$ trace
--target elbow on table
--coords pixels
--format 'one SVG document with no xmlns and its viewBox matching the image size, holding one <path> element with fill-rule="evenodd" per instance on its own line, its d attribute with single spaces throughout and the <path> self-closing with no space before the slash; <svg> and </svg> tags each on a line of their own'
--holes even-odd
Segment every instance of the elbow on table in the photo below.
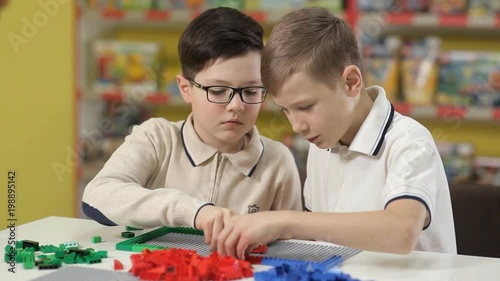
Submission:
<svg viewBox="0 0 500 281">
<path fill-rule="evenodd" d="M 403 223 L 399 229 L 398 234 L 396 240 L 397 242 L 393 244 L 393 248 L 391 252 L 398 254 L 408 254 L 412 252 L 415 248 L 421 233 L 421 229 L 417 227 L 412 223 Z"/>
</svg>

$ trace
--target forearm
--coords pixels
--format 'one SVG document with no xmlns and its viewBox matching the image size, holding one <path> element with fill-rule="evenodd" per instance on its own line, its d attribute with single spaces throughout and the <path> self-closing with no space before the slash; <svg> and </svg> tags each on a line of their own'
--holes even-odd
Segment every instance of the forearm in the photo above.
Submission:
<svg viewBox="0 0 500 281">
<path fill-rule="evenodd" d="M 129 225 L 147 228 L 165 225 L 174 226 L 192 226 L 194 219 L 194 215 L 198 207 L 202 202 L 189 196 L 183 192 L 174 189 L 160 188 L 152 190 L 142 187 L 139 184 L 130 182 L 123 182 L 116 179 L 100 178 L 91 182 L 86 188 L 83 198 L 84 202 L 96 209 L 113 222 L 120 225 Z"/>
<path fill-rule="evenodd" d="M 371 251 L 398 253 L 408 253 L 413 249 L 421 231 L 415 226 L 416 222 L 409 220 L 405 217 L 384 210 L 382 211 L 377 211 L 353 213 L 330 213 L 286 212 L 282 228 L 282 238 L 287 239 L 293 238 L 297 239 L 325 241 L 354 248 Z"/>
</svg>

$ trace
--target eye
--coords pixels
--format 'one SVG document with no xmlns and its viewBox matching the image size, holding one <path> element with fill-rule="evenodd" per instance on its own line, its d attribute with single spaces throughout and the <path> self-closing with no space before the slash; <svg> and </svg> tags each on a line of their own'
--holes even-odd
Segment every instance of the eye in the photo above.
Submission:
<svg viewBox="0 0 500 281">
<path fill-rule="evenodd" d="M 229 88 L 219 87 L 213 87 L 209 88 L 209 94 L 214 95 L 224 95 L 231 91 Z"/>
<path fill-rule="evenodd" d="M 300 111 L 301 110 L 304 111 L 310 109 L 312 109 L 310 108 L 314 105 L 305 105 L 307 106 L 302 106 L 298 107 Z"/>
</svg>

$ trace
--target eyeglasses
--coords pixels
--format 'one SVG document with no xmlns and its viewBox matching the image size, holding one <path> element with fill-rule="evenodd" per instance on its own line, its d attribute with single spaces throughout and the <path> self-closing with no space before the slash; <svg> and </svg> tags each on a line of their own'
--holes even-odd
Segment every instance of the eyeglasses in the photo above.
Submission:
<svg viewBox="0 0 500 281">
<path fill-rule="evenodd" d="M 267 92 L 264 87 L 260 86 L 254 86 L 238 88 L 235 88 L 227 86 L 204 86 L 190 79 L 186 79 L 194 86 L 201 89 L 206 91 L 207 95 L 207 100 L 210 102 L 220 104 L 227 104 L 232 100 L 236 93 L 240 93 L 241 100 L 247 104 L 259 104 L 263 102 L 266 98 Z"/>
</svg>

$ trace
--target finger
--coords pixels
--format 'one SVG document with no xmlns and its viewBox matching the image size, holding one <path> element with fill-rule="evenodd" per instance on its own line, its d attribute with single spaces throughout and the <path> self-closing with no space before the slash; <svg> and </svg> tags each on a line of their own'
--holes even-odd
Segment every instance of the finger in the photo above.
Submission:
<svg viewBox="0 0 500 281">
<path fill-rule="evenodd" d="M 228 235 L 224 244 L 224 245 L 226 252 L 226 254 L 234 258 L 237 258 L 236 249 L 236 247 L 239 241 L 240 237 L 239 231 L 235 230 L 237 229 L 232 229 L 234 230 Z"/>
<path fill-rule="evenodd" d="M 228 236 L 231 234 L 232 228 L 229 226 L 231 225 L 226 225 L 226 226 L 221 232 L 218 236 L 216 240 L 217 242 L 217 251 L 218 251 L 220 256 L 225 256 L 227 253 L 225 247 L 226 246 L 224 246 Z"/>
<path fill-rule="evenodd" d="M 214 221 L 214 223 L 212 229 L 212 234 L 210 242 L 210 250 L 212 251 L 216 251 L 217 249 L 217 240 L 220 233 L 223 227 L 223 220 L 221 216 L 217 216 Z"/>
<path fill-rule="evenodd" d="M 205 224 L 203 228 L 205 240 L 206 245 L 207 244 L 209 244 L 212 239 L 213 235 L 212 237 L 213 222 L 214 224 L 213 220 L 211 220 Z"/>
<path fill-rule="evenodd" d="M 246 254 L 250 248 L 248 244 L 245 240 L 240 237 L 239 241 L 236 247 L 236 251 L 238 259 L 244 260 Z"/>
</svg>

